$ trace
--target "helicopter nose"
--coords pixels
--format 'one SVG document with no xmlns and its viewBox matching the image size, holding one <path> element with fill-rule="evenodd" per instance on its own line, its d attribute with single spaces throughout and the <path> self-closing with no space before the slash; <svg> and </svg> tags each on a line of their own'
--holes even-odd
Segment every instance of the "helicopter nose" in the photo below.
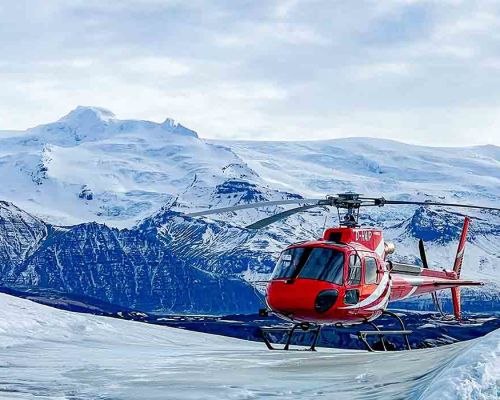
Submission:
<svg viewBox="0 0 500 400">
<path fill-rule="evenodd" d="M 300 319 L 313 320 L 324 316 L 335 307 L 335 302 L 342 297 L 340 287 L 334 287 L 334 285 L 328 282 L 309 279 L 301 279 L 299 278 L 292 281 L 278 280 L 271 281 L 267 288 L 266 301 L 271 310 L 282 315 L 291 315 L 296 319 Z"/>
<path fill-rule="evenodd" d="M 314 304 L 315 311 L 319 313 L 324 313 L 330 309 L 335 303 L 338 297 L 338 290 L 334 289 L 327 289 L 329 290 L 324 290 L 319 293 L 316 298 Z"/>
</svg>

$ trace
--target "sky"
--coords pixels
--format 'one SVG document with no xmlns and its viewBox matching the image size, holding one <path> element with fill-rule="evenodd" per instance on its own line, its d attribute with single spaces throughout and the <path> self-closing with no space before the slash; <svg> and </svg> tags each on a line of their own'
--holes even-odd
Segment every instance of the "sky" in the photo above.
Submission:
<svg viewBox="0 0 500 400">
<path fill-rule="evenodd" d="M 146 119 L 160 122 L 169 116 L 206 138 L 268 140 L 297 140 L 363 136 L 388 138 L 410 143 L 440 146 L 491 144 L 500 145 L 500 1 L 406 1 L 400 0 L 346 1 L 285 0 L 281 1 L 75 0 L 0 0 L 0 130 L 23 129 L 58 119 L 78 105 L 99 106 L 111 110 L 120 118 Z"/>
</svg>

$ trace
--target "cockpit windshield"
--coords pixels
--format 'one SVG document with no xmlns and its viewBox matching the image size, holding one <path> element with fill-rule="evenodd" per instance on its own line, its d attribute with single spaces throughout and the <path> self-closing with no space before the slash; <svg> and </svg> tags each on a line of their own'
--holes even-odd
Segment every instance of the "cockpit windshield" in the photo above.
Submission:
<svg viewBox="0 0 500 400">
<path fill-rule="evenodd" d="M 283 251 L 278 261 L 271 279 L 279 279 L 304 278 L 321 280 L 341 285 L 343 281 L 344 253 L 335 249 L 318 247 L 298 247 Z"/>
</svg>

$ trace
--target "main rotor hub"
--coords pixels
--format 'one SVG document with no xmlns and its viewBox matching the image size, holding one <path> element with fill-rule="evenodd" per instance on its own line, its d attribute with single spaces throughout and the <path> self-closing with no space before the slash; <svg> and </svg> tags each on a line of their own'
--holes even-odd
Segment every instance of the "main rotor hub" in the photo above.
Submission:
<svg viewBox="0 0 500 400">
<path fill-rule="evenodd" d="M 358 222 L 359 216 L 359 209 L 362 204 L 362 200 L 360 198 L 360 194 L 353 192 L 339 193 L 337 197 L 327 196 L 327 200 L 331 200 L 331 205 L 336 207 L 338 211 L 339 217 L 339 222 L 340 226 L 353 227 L 359 226 Z M 347 210 L 346 214 L 341 219 L 340 213 L 340 209 L 344 209 Z"/>
</svg>

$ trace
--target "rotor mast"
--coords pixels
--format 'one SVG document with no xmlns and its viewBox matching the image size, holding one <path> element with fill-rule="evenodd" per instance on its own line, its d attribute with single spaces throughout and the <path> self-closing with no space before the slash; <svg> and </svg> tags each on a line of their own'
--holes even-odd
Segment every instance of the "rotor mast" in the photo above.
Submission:
<svg viewBox="0 0 500 400">
<path fill-rule="evenodd" d="M 359 221 L 359 210 L 361 205 L 360 194 L 352 192 L 338 194 L 336 198 L 332 197 L 331 199 L 335 201 L 332 202 L 337 209 L 338 214 L 339 218 L 339 225 L 341 226 L 354 228 L 359 226 L 358 219 Z M 347 211 L 342 218 L 340 209 L 344 209 Z"/>
</svg>

